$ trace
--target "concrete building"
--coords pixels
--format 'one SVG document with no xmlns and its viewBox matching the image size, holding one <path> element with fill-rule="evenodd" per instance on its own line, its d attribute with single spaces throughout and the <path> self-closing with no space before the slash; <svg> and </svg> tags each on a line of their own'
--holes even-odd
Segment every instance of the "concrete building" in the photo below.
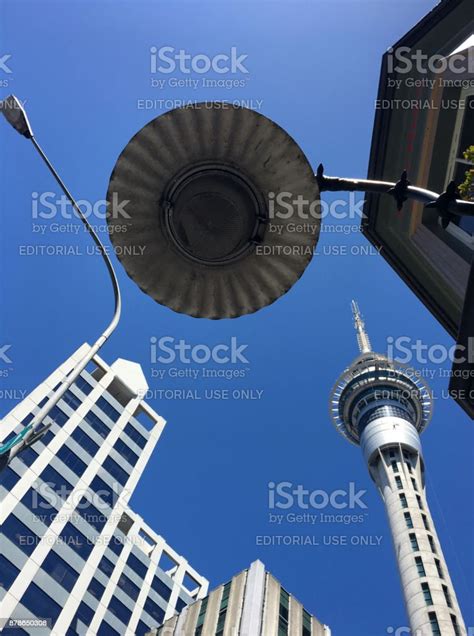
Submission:
<svg viewBox="0 0 474 636">
<path fill-rule="evenodd" d="M 340 433 L 353 444 L 360 445 L 370 473 L 385 504 L 396 555 L 407 612 L 412 632 L 415 636 L 465 636 L 466 630 L 449 572 L 429 509 L 425 491 L 425 468 L 420 437 L 431 418 L 432 407 L 431 396 L 427 386 L 406 367 L 391 362 L 386 356 L 373 352 L 357 305 L 353 300 L 353 309 L 360 354 L 339 378 L 333 390 L 330 405 L 333 422 Z"/>
<path fill-rule="evenodd" d="M 249 568 L 236 575 L 226 585 L 221 585 L 204 598 L 184 608 L 181 613 L 168 620 L 160 627 L 150 632 L 150 636 L 330 636 L 330 629 L 305 610 L 295 597 L 288 593 L 272 575 L 266 571 L 263 562 L 255 561 Z"/>
<path fill-rule="evenodd" d="M 474 56 L 474 14 L 471 0 L 441 0 L 428 14 L 385 52 L 382 61 L 367 178 L 397 182 L 405 168 L 412 184 L 441 194 L 452 179 L 461 188 L 460 197 L 474 201 L 474 192 L 467 185 L 466 178 L 473 166 L 472 158 L 465 154 L 474 144 L 474 85 L 472 72 Z M 453 363 L 450 385 L 451 396 L 474 419 L 474 360 L 469 347 L 474 328 L 474 217 L 454 217 L 448 226 L 443 225 L 437 208 L 426 208 L 419 202 L 407 201 L 399 213 L 390 197 L 367 194 L 362 225 L 364 234 L 401 278 L 413 291 L 459 345 L 459 353 Z"/>
<path fill-rule="evenodd" d="M 148 387 L 139 365 L 119 359 L 110 367 L 97 356 L 46 419 L 52 426 L 33 447 L 19 454 L 0 475 L 0 521 L 2 525 L 0 564 L 0 630 L 3 636 L 24 634 L 70 636 L 86 634 L 141 636 L 186 606 L 207 595 L 208 583 L 127 505 L 166 423 L 141 399 Z M 85 353 L 89 345 L 84 345 L 5 417 L 2 424 L 3 441 L 18 432 Z M 35 627 L 39 618 L 49 620 L 46 628 Z"/>
</svg>

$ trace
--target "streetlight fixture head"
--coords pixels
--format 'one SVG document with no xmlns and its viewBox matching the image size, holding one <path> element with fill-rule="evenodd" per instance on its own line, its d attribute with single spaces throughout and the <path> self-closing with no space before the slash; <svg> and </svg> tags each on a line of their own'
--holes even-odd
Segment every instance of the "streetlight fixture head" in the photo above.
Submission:
<svg viewBox="0 0 474 636">
<path fill-rule="evenodd" d="M 172 110 L 149 122 L 129 142 L 119 157 L 111 176 L 107 196 L 109 233 L 117 255 L 128 274 L 142 290 L 158 302 L 180 313 L 213 319 L 232 318 L 254 312 L 273 302 L 291 288 L 303 273 L 311 258 L 318 238 L 320 222 L 318 185 L 311 166 L 296 142 L 277 124 L 253 110 L 220 102 L 209 102 Z M 311 223 L 303 223 L 295 199 L 311 207 Z"/>
<path fill-rule="evenodd" d="M 5 99 L 0 102 L 0 110 L 11 125 L 22 135 L 29 139 L 33 137 L 33 131 L 29 122 L 26 112 L 18 98 L 14 95 L 10 95 Z"/>
</svg>

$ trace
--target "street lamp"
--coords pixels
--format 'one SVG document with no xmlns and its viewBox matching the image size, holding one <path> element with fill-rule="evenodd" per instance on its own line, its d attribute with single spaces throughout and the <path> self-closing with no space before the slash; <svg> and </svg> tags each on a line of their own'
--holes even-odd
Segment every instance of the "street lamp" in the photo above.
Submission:
<svg viewBox="0 0 474 636">
<path fill-rule="evenodd" d="M 232 318 L 255 312 L 279 298 L 299 279 L 312 257 L 320 229 L 319 189 L 312 167 L 297 144 L 282 128 L 266 117 L 254 111 L 220 102 L 207 102 L 167 112 L 145 125 L 129 142 L 120 155 L 111 176 L 107 195 L 109 233 L 117 255 L 129 276 L 154 300 L 178 312 L 211 319 Z M 314 203 L 316 217 L 310 227 L 294 227 L 294 220 L 270 198 L 284 192 L 289 200 L 299 197 Z M 129 217 L 125 220 L 112 212 L 124 202 Z"/>
<path fill-rule="evenodd" d="M 39 440 L 51 424 L 39 428 L 44 419 L 74 382 L 114 331 L 120 319 L 121 307 L 121 298 L 118 280 L 111 261 L 101 241 L 49 160 L 37 141 L 34 135 L 26 113 L 20 101 L 13 95 L 0 102 L 0 110 L 11 125 L 22 135 L 31 141 L 62 190 L 69 200 L 97 246 L 108 271 L 114 294 L 114 312 L 111 321 L 87 353 L 77 364 L 68 376 L 63 380 L 58 388 L 24 429 L 7 443 L 0 445 L 0 470 L 6 467 L 10 460 L 25 448 Z"/>
<path fill-rule="evenodd" d="M 441 194 L 411 185 L 405 171 L 397 183 L 325 176 L 321 163 L 315 174 L 299 146 L 283 129 L 266 117 L 249 109 L 221 102 L 208 102 L 175 109 L 157 117 L 142 128 L 129 142 L 120 155 L 111 176 L 107 195 L 110 238 L 127 273 L 145 293 L 161 304 L 188 315 L 215 319 L 238 317 L 261 309 L 281 296 L 300 278 L 311 259 L 320 231 L 320 192 L 325 191 L 367 191 L 391 194 L 400 210 L 408 197 L 437 208 L 445 226 L 457 215 L 474 215 L 474 203 L 457 200 L 454 182 Z M 125 221 L 112 213 L 125 202 L 129 218 Z M 303 200 L 307 205 L 302 216 L 292 213 Z"/>
</svg>

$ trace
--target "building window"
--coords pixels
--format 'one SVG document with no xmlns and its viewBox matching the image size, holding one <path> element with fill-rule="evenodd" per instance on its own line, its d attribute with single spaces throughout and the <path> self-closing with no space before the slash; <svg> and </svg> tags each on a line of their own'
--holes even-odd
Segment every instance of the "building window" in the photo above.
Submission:
<svg viewBox="0 0 474 636">
<path fill-rule="evenodd" d="M 435 559 L 435 564 L 437 569 L 438 575 L 440 578 L 444 579 L 444 576 L 440 561 L 438 560 L 440 559 Z"/>
<path fill-rule="evenodd" d="M 418 487 L 415 479 L 413 478 L 411 479 L 412 485 L 414 490 L 418 492 Z"/>
<path fill-rule="evenodd" d="M 207 609 L 208 601 L 208 597 L 207 597 L 202 600 L 200 610 L 197 621 L 196 626 L 195 632 L 195 636 L 198 636 L 202 634 L 203 626 Z"/>
<path fill-rule="evenodd" d="M 40 588 L 34 583 L 30 583 L 21 600 L 21 604 L 25 606 L 29 611 L 37 617 L 51 620 L 51 624 L 55 623 L 62 609 L 62 607 Z"/>
<path fill-rule="evenodd" d="M 432 605 L 433 603 L 430 588 L 428 583 L 424 582 L 421 585 L 422 590 L 424 598 L 426 605 Z"/>
<path fill-rule="evenodd" d="M 2 525 L 2 533 L 21 550 L 26 554 L 29 555 L 33 552 L 39 542 L 40 538 L 13 514 L 10 514 Z"/>
<path fill-rule="evenodd" d="M 110 577 L 112 574 L 115 567 L 113 563 L 104 555 L 105 556 L 102 556 L 101 560 L 98 565 L 98 567 L 106 576 Z"/>
<path fill-rule="evenodd" d="M 231 582 L 226 583 L 224 586 L 220 606 L 215 636 L 222 636 L 224 632 L 224 628 L 225 624 L 228 605 L 231 588 Z"/>
<path fill-rule="evenodd" d="M 413 469 L 411 463 L 408 461 L 405 462 L 405 463 L 407 467 L 409 472 L 412 473 L 413 471 Z"/>
<path fill-rule="evenodd" d="M 77 442 L 78 445 L 88 453 L 91 457 L 95 456 L 99 449 L 99 446 L 80 426 L 76 427 L 71 435 L 72 439 Z"/>
<path fill-rule="evenodd" d="M 119 588 L 123 590 L 130 598 L 135 601 L 138 598 L 140 590 L 126 575 L 122 573 L 119 579 L 117 584 Z"/>
<path fill-rule="evenodd" d="M 49 411 L 48 416 L 49 418 L 60 426 L 64 425 L 68 420 L 69 416 L 56 405 Z"/>
<path fill-rule="evenodd" d="M 472 154 L 468 152 L 472 148 L 474 136 L 474 87 L 468 87 L 463 90 L 460 96 L 465 102 L 465 108 L 459 108 L 452 139 L 452 143 L 448 167 L 446 185 L 453 179 L 460 188 L 461 197 L 473 201 L 474 194 L 472 190 L 472 182 L 470 190 L 466 185 L 466 173 L 473 167 Z M 453 218 L 453 227 L 448 226 L 447 231 L 469 245 L 473 245 L 471 238 L 474 234 L 474 223 L 472 217 Z"/>
<path fill-rule="evenodd" d="M 401 502 L 402 507 L 404 508 L 408 508 L 408 503 L 406 497 L 404 493 L 400 493 L 402 494 L 399 494 L 399 498 Z"/>
<path fill-rule="evenodd" d="M 108 610 L 120 620 L 125 625 L 127 625 L 131 618 L 132 610 L 114 596 L 112 596 L 108 606 Z"/>
<path fill-rule="evenodd" d="M 88 382 L 81 376 L 75 381 L 75 386 L 86 395 L 90 395 L 89 394 L 93 389 L 92 385 Z"/>
<path fill-rule="evenodd" d="M 84 421 L 96 432 L 103 438 L 106 439 L 110 431 L 109 427 L 102 421 L 100 417 L 91 410 L 84 417 Z"/>
<path fill-rule="evenodd" d="M 0 485 L 4 487 L 9 492 L 16 484 L 20 478 L 18 474 L 8 466 L 4 470 L 0 472 Z"/>
<path fill-rule="evenodd" d="M 32 447 L 28 447 L 23 450 L 17 455 L 17 459 L 27 466 L 30 467 L 32 463 L 36 460 L 39 455 Z"/>
<path fill-rule="evenodd" d="M 95 476 L 90 485 L 90 489 L 94 492 L 106 503 L 112 508 L 114 507 L 118 499 L 119 493 L 115 492 L 113 487 L 108 485 L 105 481 L 98 476 Z"/>
<path fill-rule="evenodd" d="M 431 551 L 435 554 L 437 554 L 437 552 L 435 544 L 432 536 L 430 535 L 428 535 L 428 540 L 430 545 Z"/>
<path fill-rule="evenodd" d="M 124 433 L 142 449 L 146 446 L 147 441 L 143 435 L 129 422 L 126 425 L 124 429 Z"/>
<path fill-rule="evenodd" d="M 97 406 L 114 422 L 118 421 L 120 414 L 104 397 L 99 397 L 96 402 Z"/>
<path fill-rule="evenodd" d="M 63 476 L 51 466 L 49 464 L 43 471 L 40 476 L 40 479 L 47 485 L 63 500 L 67 499 L 73 488 L 72 484 Z"/>
<path fill-rule="evenodd" d="M 118 556 L 121 554 L 124 545 L 126 540 L 124 535 L 119 531 L 118 531 L 121 536 L 114 534 L 110 537 L 108 544 L 109 549 Z"/>
<path fill-rule="evenodd" d="M 123 487 L 128 480 L 130 475 L 123 469 L 109 456 L 105 460 L 103 463 L 103 469 L 109 472 L 112 477 L 116 479 Z"/>
<path fill-rule="evenodd" d="M 75 411 L 76 410 L 80 407 L 82 403 L 80 398 L 79 398 L 73 393 L 69 390 L 67 390 L 64 394 L 61 399 L 69 406 Z"/>
<path fill-rule="evenodd" d="M 402 481 L 400 477 L 398 476 L 396 476 L 395 479 L 397 488 L 400 489 L 404 488 L 403 487 Z"/>
<path fill-rule="evenodd" d="M 148 569 L 146 565 L 132 553 L 131 553 L 127 560 L 127 566 L 131 568 L 140 578 L 144 579 L 146 575 Z"/>
<path fill-rule="evenodd" d="M 42 436 L 39 441 L 45 446 L 48 446 L 50 442 L 54 437 L 54 433 L 50 430 L 47 430 Z"/>
<path fill-rule="evenodd" d="M 428 520 L 425 514 L 422 514 L 422 519 L 425 529 L 429 531 L 430 530 L 430 526 L 429 525 Z"/>
<path fill-rule="evenodd" d="M 303 613 L 302 636 L 311 636 L 312 627 L 312 623 L 311 616 L 307 611 L 303 609 Z"/>
<path fill-rule="evenodd" d="M 13 585 L 13 583 L 21 571 L 15 566 L 7 559 L 2 555 L 0 555 L 0 570 L 1 574 L 0 579 L 0 588 L 7 590 Z"/>
<path fill-rule="evenodd" d="M 415 557 L 415 562 L 418 574 L 422 577 L 426 576 L 426 574 L 422 558 L 420 556 L 416 556 L 418 557 Z"/>
<path fill-rule="evenodd" d="M 86 538 L 71 522 L 67 522 L 62 531 L 60 537 L 61 541 L 67 545 L 86 561 L 93 547 L 93 542 Z"/>
<path fill-rule="evenodd" d="M 101 623 L 97 632 L 97 636 L 120 636 L 119 632 L 112 628 L 108 622 L 104 619 Z"/>
<path fill-rule="evenodd" d="M 422 510 L 423 510 L 423 506 L 421 498 L 419 495 L 416 495 L 416 497 L 419 509 Z"/>
<path fill-rule="evenodd" d="M 455 636 L 461 636 L 461 633 L 457 619 L 455 615 L 451 614 L 451 620 Z"/>
<path fill-rule="evenodd" d="M 21 502 L 29 511 L 33 513 L 35 521 L 40 520 L 48 527 L 56 516 L 57 512 L 55 508 L 41 496 L 37 490 L 30 487 L 21 500 Z"/>
<path fill-rule="evenodd" d="M 69 628 L 68 633 L 79 634 L 85 633 L 93 619 L 94 615 L 94 611 L 85 603 L 81 602 L 71 623 Z"/>
<path fill-rule="evenodd" d="M 151 588 L 161 597 L 166 601 L 168 601 L 171 595 L 171 590 L 159 577 L 155 575 L 151 583 Z"/>
<path fill-rule="evenodd" d="M 100 601 L 105 590 L 105 588 L 96 578 L 92 578 L 89 585 L 88 590 L 90 594 Z"/>
<path fill-rule="evenodd" d="M 447 586 L 446 585 L 442 585 L 442 587 L 446 602 L 448 606 L 448 607 L 452 608 L 452 602 L 449 590 Z"/>
<path fill-rule="evenodd" d="M 436 614 L 435 612 L 429 612 L 429 614 L 428 614 L 433 636 L 442 636 Z"/>
<path fill-rule="evenodd" d="M 59 449 L 56 455 L 65 465 L 79 477 L 83 475 L 87 468 L 87 465 L 77 456 L 75 452 L 68 447 L 64 445 Z"/>
<path fill-rule="evenodd" d="M 138 461 L 138 457 L 134 451 L 121 439 L 119 438 L 116 442 L 113 448 L 132 466 L 135 466 Z"/>
<path fill-rule="evenodd" d="M 144 609 L 158 624 L 162 623 L 164 618 L 165 612 L 162 608 L 149 597 L 148 597 L 144 605 Z"/>
<path fill-rule="evenodd" d="M 399 472 L 398 467 L 398 463 L 396 461 L 392 460 L 391 462 L 391 466 L 394 473 L 398 473 Z"/>
<path fill-rule="evenodd" d="M 79 573 L 67 563 L 57 554 L 51 549 L 47 556 L 40 567 L 51 576 L 56 581 L 69 592 L 73 589 Z"/>
<path fill-rule="evenodd" d="M 288 634 L 289 614 L 289 595 L 282 587 L 280 590 L 279 617 L 278 624 L 278 636 L 285 636 Z"/>
<path fill-rule="evenodd" d="M 410 513 L 405 511 L 404 516 L 407 527 L 411 529 L 411 528 L 415 527 L 413 525 L 413 521 Z"/>
<path fill-rule="evenodd" d="M 415 533 L 410 533 L 409 537 L 410 537 L 411 546 L 414 552 L 419 550 L 419 547 L 416 535 Z"/>
<path fill-rule="evenodd" d="M 151 631 L 151 627 L 146 624 L 141 620 L 139 620 L 138 624 L 135 631 L 136 636 L 144 636 L 149 632 Z"/>
<path fill-rule="evenodd" d="M 94 506 L 92 504 L 89 499 L 90 495 L 81 498 L 76 508 L 76 512 L 78 512 L 84 520 L 97 530 L 100 534 L 107 521 L 108 517 L 101 512 Z"/>
</svg>

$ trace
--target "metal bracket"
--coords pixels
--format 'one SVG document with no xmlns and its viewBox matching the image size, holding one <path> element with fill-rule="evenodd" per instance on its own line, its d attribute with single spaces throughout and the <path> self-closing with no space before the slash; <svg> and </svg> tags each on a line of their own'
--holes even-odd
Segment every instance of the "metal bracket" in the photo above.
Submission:
<svg viewBox="0 0 474 636">
<path fill-rule="evenodd" d="M 399 212 L 402 208 L 404 203 L 409 199 L 413 199 L 425 204 L 425 208 L 438 208 L 444 229 L 458 216 L 474 216 L 474 202 L 458 199 L 459 195 L 455 183 L 451 182 L 445 191 L 441 194 L 416 186 L 412 186 L 408 180 L 406 169 L 402 174 L 398 182 L 394 183 L 382 181 L 363 179 L 349 179 L 337 177 L 331 177 L 324 175 L 324 169 L 323 164 L 319 164 L 316 174 L 316 178 L 320 191 L 351 191 L 372 192 L 382 194 L 389 194 L 394 196 Z"/>
</svg>

